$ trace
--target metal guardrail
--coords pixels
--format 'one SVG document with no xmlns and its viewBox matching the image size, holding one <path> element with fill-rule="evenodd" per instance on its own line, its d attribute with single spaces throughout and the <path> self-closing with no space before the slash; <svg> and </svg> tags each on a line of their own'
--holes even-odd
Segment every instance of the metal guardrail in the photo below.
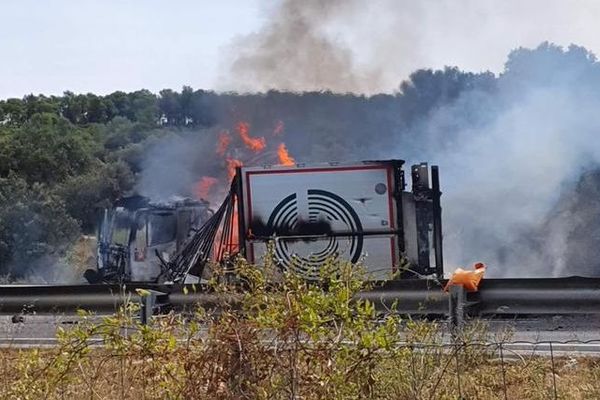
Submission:
<svg viewBox="0 0 600 400">
<path fill-rule="evenodd" d="M 195 304 L 216 305 L 221 300 L 217 295 L 189 286 L 186 291 L 182 285 L 129 284 L 122 287 L 111 285 L 35 286 L 10 285 L 0 286 L 0 314 L 29 313 L 69 313 L 84 309 L 100 313 L 113 312 L 126 301 L 145 303 L 142 296 L 137 293 L 136 289 L 152 290 L 151 302 L 146 301 L 146 305 L 152 308 L 158 304 L 177 310 L 188 308 Z M 600 314 L 600 278 L 569 277 L 571 278 L 516 279 L 483 279 L 479 292 L 460 295 L 455 299 L 453 307 L 462 306 L 466 315 L 486 317 L 503 316 L 575 314 Z M 440 283 L 426 280 L 401 280 L 376 284 L 372 290 L 360 293 L 358 297 L 372 301 L 379 311 L 390 310 L 395 303 L 395 311 L 403 314 L 443 316 L 453 315 L 449 294 L 443 291 Z"/>
<path fill-rule="evenodd" d="M 475 298 L 479 305 L 478 313 L 483 315 L 496 314 L 520 315 L 525 314 L 600 314 L 600 278 L 569 277 L 570 278 L 518 279 L 501 279 L 483 280 L 480 292 Z"/>
</svg>

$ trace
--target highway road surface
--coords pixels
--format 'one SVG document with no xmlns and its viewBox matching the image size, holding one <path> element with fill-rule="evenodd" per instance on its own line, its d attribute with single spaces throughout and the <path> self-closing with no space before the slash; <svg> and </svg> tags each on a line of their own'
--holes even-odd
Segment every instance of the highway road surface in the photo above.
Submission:
<svg viewBox="0 0 600 400">
<path fill-rule="evenodd" d="M 544 318 L 524 318 L 508 320 L 485 320 L 489 331 L 488 336 L 490 342 L 506 341 L 505 348 L 520 354 L 529 353 L 535 350 L 536 354 L 547 355 L 550 351 L 550 342 L 552 342 L 552 350 L 557 357 L 563 355 L 600 356 L 600 315 L 579 315 L 575 316 L 552 316 Z M 77 325 L 81 320 L 78 316 L 62 314 L 64 315 L 26 315 L 20 316 L 0 315 L 0 347 L 20 348 L 41 347 L 48 347 L 56 345 L 56 333 L 58 328 L 69 329 Z M 101 316 L 97 316 L 93 318 L 100 320 Z"/>
</svg>

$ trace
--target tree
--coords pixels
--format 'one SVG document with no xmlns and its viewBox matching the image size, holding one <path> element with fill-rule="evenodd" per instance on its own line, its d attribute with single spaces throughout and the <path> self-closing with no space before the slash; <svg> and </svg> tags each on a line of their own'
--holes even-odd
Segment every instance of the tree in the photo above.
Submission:
<svg viewBox="0 0 600 400">
<path fill-rule="evenodd" d="M 126 118 L 130 120 L 130 121 L 134 121 L 135 119 L 134 111 L 132 109 L 130 96 L 126 93 L 121 91 L 117 91 L 105 97 L 111 106 L 111 113 L 113 117 L 118 116 Z"/>
<path fill-rule="evenodd" d="M 64 180 L 68 176 L 84 172 L 90 162 L 93 145 L 91 137 L 85 130 L 76 128 L 69 121 L 51 114 L 38 114 L 33 116 L 31 120 L 19 128 L 14 130 L 8 139 L 7 150 L 10 156 L 11 163 L 8 167 L 4 166 L 4 174 L 9 169 L 14 171 L 31 183 L 37 182 L 46 184 L 50 184 Z"/>
<path fill-rule="evenodd" d="M 27 95 L 23 100 L 25 111 L 25 115 L 27 120 L 31 119 L 33 115 L 42 113 L 57 114 L 59 109 L 59 104 L 56 98 L 48 98 L 43 95 L 37 96 L 31 95 Z"/>
<path fill-rule="evenodd" d="M 201 90 L 196 90 L 193 94 L 187 115 L 190 117 L 194 126 L 207 127 L 213 126 L 216 122 L 214 99 L 214 92 L 212 97 L 211 93 Z"/>
<path fill-rule="evenodd" d="M 24 122 L 26 118 L 23 102 L 19 99 L 11 98 L 2 103 L 3 117 L 3 121 L 10 125 L 18 125 Z"/>
<path fill-rule="evenodd" d="M 150 126 L 152 125 L 156 125 L 159 119 L 159 112 L 157 104 L 157 97 L 148 90 L 144 89 L 129 94 L 130 102 L 133 113 L 133 117 L 132 121 L 143 123 Z"/>
<path fill-rule="evenodd" d="M 192 117 L 194 104 L 193 102 L 194 96 L 194 92 L 192 88 L 188 86 L 183 86 L 181 93 L 179 97 L 179 106 L 183 117 L 181 121 L 180 120 L 180 125 L 190 125 L 194 122 Z"/>
<path fill-rule="evenodd" d="M 88 106 L 86 114 L 86 121 L 90 123 L 106 123 L 109 119 L 108 117 L 110 110 L 104 98 L 91 94 L 87 94 L 88 102 Z"/>
<path fill-rule="evenodd" d="M 582 47 L 571 45 L 565 50 L 560 46 L 545 42 L 534 49 L 519 48 L 511 52 L 505 65 L 505 71 L 500 80 L 509 81 L 516 87 L 526 85 L 573 85 L 591 73 L 600 73 L 595 55 Z"/>
<path fill-rule="evenodd" d="M 400 99 L 402 120 L 411 121 L 427 116 L 429 112 L 442 105 L 446 105 L 457 99 L 460 95 L 468 90 L 478 89 L 489 90 L 495 88 L 495 76 L 489 72 L 477 74 L 464 72 L 455 67 L 445 67 L 444 70 L 421 69 L 411 74 L 409 80 L 403 82 L 400 86 Z"/>
<path fill-rule="evenodd" d="M 36 183 L 31 185 L 12 172 L 7 178 L 0 178 L 0 273 L 22 276 L 30 271 L 33 266 L 44 268 L 44 263 L 38 265 L 36 261 L 45 256 L 58 257 L 62 255 L 66 249 L 79 234 L 77 221 L 68 215 L 63 202 L 58 196 L 52 194 L 45 185 Z M 51 264 L 46 264 L 45 268 L 50 268 Z"/>
<path fill-rule="evenodd" d="M 111 206 L 115 200 L 133 187 L 134 179 L 131 171 L 125 162 L 118 162 L 110 164 L 97 163 L 88 173 L 71 177 L 57 188 L 55 192 L 58 197 L 64 200 L 66 210 L 73 219 L 78 221 L 83 232 L 93 233 L 96 226 L 99 209 Z"/>
<path fill-rule="evenodd" d="M 68 91 L 64 93 L 62 98 L 61 98 L 59 110 L 60 110 L 60 115 L 67 119 L 74 124 L 79 124 L 84 123 L 86 119 L 87 107 L 87 97 L 83 95 L 76 95 L 73 93 Z"/>
<path fill-rule="evenodd" d="M 159 92 L 160 96 L 158 102 L 158 106 L 160 115 L 166 120 L 166 124 L 171 126 L 178 125 L 183 118 L 182 110 L 181 110 L 179 98 L 180 97 L 178 93 L 170 89 L 164 89 Z"/>
</svg>

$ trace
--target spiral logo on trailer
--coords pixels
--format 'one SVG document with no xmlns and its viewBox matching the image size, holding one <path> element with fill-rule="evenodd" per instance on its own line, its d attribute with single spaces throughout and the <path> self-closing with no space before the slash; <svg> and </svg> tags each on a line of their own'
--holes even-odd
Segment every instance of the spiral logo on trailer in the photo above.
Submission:
<svg viewBox="0 0 600 400">
<path fill-rule="evenodd" d="M 307 193 L 308 223 L 328 222 L 333 228 L 333 232 L 342 234 L 338 236 L 319 237 L 307 240 L 301 240 L 294 238 L 279 237 L 275 244 L 275 254 L 283 268 L 290 270 L 308 279 L 317 279 L 319 275 L 319 269 L 327 259 L 335 259 L 344 254 L 348 260 L 354 263 L 358 261 L 362 253 L 363 247 L 362 226 L 359 216 L 346 200 L 332 192 L 318 189 L 309 189 Z M 268 228 L 276 232 L 292 232 L 297 230 L 300 221 L 299 214 L 297 193 L 285 197 L 273 210 L 267 224 Z"/>
</svg>

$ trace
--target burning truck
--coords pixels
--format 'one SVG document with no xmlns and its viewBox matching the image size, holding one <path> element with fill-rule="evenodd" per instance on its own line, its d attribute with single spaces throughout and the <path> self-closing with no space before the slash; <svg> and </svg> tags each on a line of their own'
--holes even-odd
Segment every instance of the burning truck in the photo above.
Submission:
<svg viewBox="0 0 600 400">
<path fill-rule="evenodd" d="M 183 248 L 189 237 L 207 221 L 212 215 L 208 202 L 189 199 L 176 199 L 162 203 L 153 203 L 147 198 L 140 196 L 131 196 L 119 200 L 112 207 L 103 210 L 99 226 L 96 270 L 87 270 L 84 275 L 89 283 L 119 283 L 133 281 L 156 282 L 161 280 L 161 262 L 168 260 L 170 256 Z"/>
<path fill-rule="evenodd" d="M 292 271 L 309 280 L 316 279 L 324 260 L 341 259 L 355 263 L 362 261 L 372 279 L 383 280 L 393 277 L 443 276 L 442 235 L 439 175 L 437 167 L 422 163 L 410 167 L 410 191 L 402 160 L 383 160 L 352 163 L 302 164 L 253 167 L 236 166 L 228 193 L 218 209 L 211 211 L 206 202 L 183 201 L 159 205 L 139 199 L 105 211 L 99 237 L 97 271 L 87 271 L 86 276 L 90 282 L 198 282 L 206 275 L 209 262 L 223 263 L 238 254 L 255 264 L 268 255 L 283 270 Z M 273 251 L 268 251 L 268 243 L 273 243 Z"/>
</svg>

